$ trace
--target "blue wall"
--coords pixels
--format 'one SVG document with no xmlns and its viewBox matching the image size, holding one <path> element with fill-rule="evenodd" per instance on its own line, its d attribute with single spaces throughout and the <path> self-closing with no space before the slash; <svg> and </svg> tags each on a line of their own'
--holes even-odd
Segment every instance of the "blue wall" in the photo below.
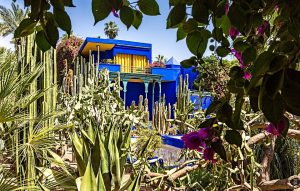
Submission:
<svg viewBox="0 0 300 191">
<path fill-rule="evenodd" d="M 194 67 L 190 67 L 192 68 L 181 68 L 181 73 L 184 78 L 185 78 L 186 74 L 190 75 L 189 76 L 189 89 L 193 89 L 193 85 L 195 80 L 197 77 L 199 73 L 196 71 L 194 71 Z"/>
<path fill-rule="evenodd" d="M 135 101 L 136 105 L 138 105 L 139 97 L 141 94 L 145 99 L 145 87 L 143 82 L 128 82 L 127 86 L 126 103 L 126 107 L 131 105 L 132 101 Z M 166 104 L 167 104 L 171 103 L 172 108 L 176 101 L 176 82 L 174 81 L 172 82 L 162 82 L 162 97 L 164 93 L 166 96 Z M 152 91 L 153 83 L 150 83 L 148 89 L 148 102 L 150 115 L 150 119 L 152 116 Z M 159 99 L 159 86 L 157 82 L 155 85 L 154 103 L 158 101 Z M 122 99 L 124 99 L 124 93 L 122 90 L 121 95 Z M 122 88 L 123 87 L 123 83 L 121 83 Z"/>
<path fill-rule="evenodd" d="M 155 67 L 151 69 L 151 73 L 154 74 L 163 75 L 162 80 L 171 81 L 177 81 L 179 79 L 180 73 L 181 72 L 180 69 L 172 68 L 163 68 Z"/>
</svg>

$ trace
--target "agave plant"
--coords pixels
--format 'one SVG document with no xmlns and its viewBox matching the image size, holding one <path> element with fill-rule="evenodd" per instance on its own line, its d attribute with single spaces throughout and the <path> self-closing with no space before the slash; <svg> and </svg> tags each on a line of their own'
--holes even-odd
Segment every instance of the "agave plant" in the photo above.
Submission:
<svg viewBox="0 0 300 191">
<path fill-rule="evenodd" d="M 87 190 L 91 191 L 102 190 L 110 191 L 139 189 L 141 175 L 142 163 L 139 163 L 139 171 L 135 171 L 133 165 L 127 162 L 131 160 L 131 130 L 133 126 L 140 124 L 144 117 L 142 112 L 134 110 L 125 110 L 123 102 L 119 96 L 120 86 L 116 83 L 109 83 L 108 71 L 104 71 L 100 73 L 98 85 L 95 88 L 93 80 L 88 80 L 89 84 L 82 88 L 82 93 L 74 97 L 69 97 L 66 102 L 66 106 L 68 123 L 74 125 L 73 130 L 69 132 L 69 136 L 72 143 L 72 149 L 74 153 L 76 161 L 76 169 L 73 169 L 66 163 L 57 156 L 53 157 L 57 161 L 53 164 L 60 166 L 58 169 L 43 168 L 41 170 L 46 178 L 41 183 L 48 189 L 66 188 L 69 190 Z M 141 151 L 140 155 L 144 155 Z"/>
</svg>

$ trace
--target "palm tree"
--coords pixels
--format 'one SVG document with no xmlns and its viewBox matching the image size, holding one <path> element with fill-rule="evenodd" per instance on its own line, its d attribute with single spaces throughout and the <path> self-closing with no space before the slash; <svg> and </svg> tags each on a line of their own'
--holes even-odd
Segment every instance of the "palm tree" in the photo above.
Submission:
<svg viewBox="0 0 300 191">
<path fill-rule="evenodd" d="M 24 10 L 20 8 L 18 4 L 12 3 L 11 4 L 11 9 L 9 9 L 5 7 L 0 5 L 0 36 L 5 37 L 9 35 L 9 34 L 13 34 L 16 29 L 24 18 L 26 17 L 28 13 L 28 9 Z M 20 41 L 17 39 L 16 38 L 13 42 L 15 44 L 16 48 Z"/>
<path fill-rule="evenodd" d="M 4 37 L 10 34 L 13 34 L 16 29 L 19 25 L 21 21 L 25 18 L 28 12 L 28 10 L 25 10 L 25 11 L 20 8 L 18 4 L 12 3 L 11 4 L 11 9 L 9 9 L 5 7 L 0 5 L 0 21 L 1 19 L 0 26 L 0 36 L 2 36 Z"/>
<path fill-rule="evenodd" d="M 157 55 L 156 59 L 158 63 L 164 63 L 165 64 L 167 60 L 168 59 L 164 56 L 159 54 L 160 55 Z"/>
<path fill-rule="evenodd" d="M 105 26 L 104 31 L 106 36 L 110 39 L 115 39 L 118 35 L 119 29 L 116 23 L 112 21 L 109 21 L 111 22 L 105 23 Z"/>
</svg>

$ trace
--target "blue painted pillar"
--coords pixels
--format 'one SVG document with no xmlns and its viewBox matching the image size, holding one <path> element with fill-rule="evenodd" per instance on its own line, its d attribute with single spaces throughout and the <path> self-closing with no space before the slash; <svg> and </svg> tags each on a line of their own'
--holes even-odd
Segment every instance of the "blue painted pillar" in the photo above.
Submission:
<svg viewBox="0 0 300 191">
<path fill-rule="evenodd" d="M 124 80 L 123 81 L 123 85 L 124 99 L 124 107 L 126 110 L 126 99 L 127 85 L 128 81 Z"/>
<path fill-rule="evenodd" d="M 145 91 L 145 98 L 148 98 L 147 94 L 148 94 L 149 81 L 144 81 Z"/>
<path fill-rule="evenodd" d="M 161 85 L 161 80 L 158 81 L 159 89 L 159 102 L 161 102 L 161 93 L 162 95 L 161 88 L 162 90 Z"/>
<path fill-rule="evenodd" d="M 153 79 L 152 92 L 152 115 L 153 117 L 154 107 L 154 103 L 155 99 L 154 101 L 155 93 L 155 85 L 156 81 L 154 80 Z"/>
</svg>

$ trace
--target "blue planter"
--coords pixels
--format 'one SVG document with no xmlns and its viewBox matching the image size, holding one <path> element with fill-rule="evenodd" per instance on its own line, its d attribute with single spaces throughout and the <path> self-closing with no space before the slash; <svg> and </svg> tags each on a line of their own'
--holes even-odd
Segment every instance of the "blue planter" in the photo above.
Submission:
<svg viewBox="0 0 300 191">
<path fill-rule="evenodd" d="M 163 139 L 163 143 L 167 145 L 174 146 L 172 147 L 181 148 L 179 149 L 185 148 L 183 140 L 181 140 L 182 135 L 161 135 L 162 139 Z"/>
</svg>

